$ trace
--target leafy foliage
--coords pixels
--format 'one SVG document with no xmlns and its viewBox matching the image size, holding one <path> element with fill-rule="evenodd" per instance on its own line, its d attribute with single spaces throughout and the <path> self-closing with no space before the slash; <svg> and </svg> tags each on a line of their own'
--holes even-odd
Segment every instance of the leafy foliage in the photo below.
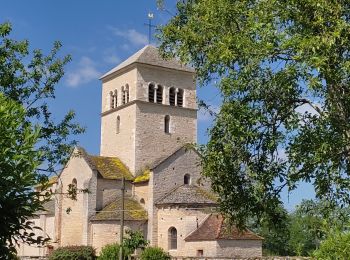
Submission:
<svg viewBox="0 0 350 260">
<path fill-rule="evenodd" d="M 90 246 L 65 246 L 67 247 L 62 247 L 58 248 L 52 252 L 53 253 L 49 256 L 49 260 L 94 260 L 96 259 L 95 250 Z"/>
<path fill-rule="evenodd" d="M 58 123 L 54 120 L 48 104 L 49 99 L 55 99 L 55 87 L 64 74 L 63 66 L 70 60 L 69 56 L 61 58 L 57 57 L 61 44 L 56 41 L 51 52 L 46 56 L 39 50 L 34 50 L 32 55 L 29 54 L 29 41 L 17 41 L 9 38 L 12 26 L 8 23 L 0 24 L 0 93 L 1 97 L 0 108 L 0 186 L 0 254 L 10 256 L 10 251 L 15 252 L 14 244 L 20 241 L 31 244 L 42 244 L 47 238 L 34 236 L 37 228 L 29 218 L 33 217 L 35 212 L 43 209 L 41 205 L 50 198 L 50 192 L 39 193 L 33 190 L 33 186 L 40 187 L 44 190 L 49 186 L 48 175 L 56 173 L 55 167 L 62 165 L 67 159 L 72 147 L 76 142 L 70 139 L 70 135 L 82 133 L 84 129 L 74 122 L 74 112 L 70 111 L 64 116 L 63 120 Z"/>
<path fill-rule="evenodd" d="M 0 93 L 0 191 L 0 255 L 4 256 L 7 255 L 11 260 L 11 254 L 15 253 L 14 244 L 18 241 L 25 241 L 33 243 L 45 242 L 45 238 L 35 236 L 31 221 L 27 220 L 33 215 L 36 210 L 43 209 L 39 200 L 40 195 L 31 188 L 40 180 L 40 176 L 36 175 L 35 170 L 40 163 L 42 154 L 34 149 L 39 133 L 39 129 L 24 121 L 25 111 L 19 104 L 5 97 Z M 23 233 L 24 229 L 28 230 Z"/>
<path fill-rule="evenodd" d="M 99 254 L 98 260 L 106 260 L 115 259 L 119 259 L 119 255 L 120 245 L 116 243 L 112 243 L 114 244 L 109 244 L 104 246 L 101 250 L 100 255 Z"/>
<path fill-rule="evenodd" d="M 124 238 L 122 246 L 124 251 L 130 254 L 134 252 L 137 249 L 144 249 L 148 244 L 148 242 L 144 237 L 141 231 L 126 230 L 126 232 L 127 236 Z"/>
<path fill-rule="evenodd" d="M 142 260 L 169 260 L 171 259 L 168 253 L 165 252 L 162 248 L 156 247 L 148 247 L 141 253 L 140 258 Z"/>
<path fill-rule="evenodd" d="M 222 106 L 209 133 L 210 141 L 202 148 L 204 174 L 210 177 L 214 191 L 218 193 L 221 200 L 221 210 L 241 227 L 245 226 L 249 218 L 257 216 L 275 223 L 283 217 L 275 210 L 281 202 L 280 194 L 283 189 L 294 190 L 301 181 L 312 182 L 315 189 L 317 198 L 330 201 L 330 206 L 340 205 L 348 207 L 350 199 L 350 159 L 350 76 L 350 10 L 348 1 L 326 1 L 310 0 L 302 1 L 268 0 L 264 1 L 250 0 L 190 0 L 177 2 L 177 13 L 162 30 L 160 36 L 161 48 L 166 56 L 178 56 L 182 61 L 195 66 L 200 84 L 209 84 L 217 80 L 217 86 L 221 93 Z"/>
<path fill-rule="evenodd" d="M 313 255 L 315 259 L 324 260 L 345 259 L 349 259 L 350 257 L 350 234 L 349 232 L 345 233 L 337 232 L 333 232 L 327 239 L 321 243 L 320 247 L 315 251 Z"/>
</svg>

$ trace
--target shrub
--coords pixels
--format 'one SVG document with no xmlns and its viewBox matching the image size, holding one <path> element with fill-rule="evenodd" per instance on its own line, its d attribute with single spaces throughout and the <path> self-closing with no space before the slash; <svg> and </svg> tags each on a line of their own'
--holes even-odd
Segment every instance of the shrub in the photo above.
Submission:
<svg viewBox="0 0 350 260">
<path fill-rule="evenodd" d="M 165 252 L 162 248 L 156 247 L 147 247 L 141 254 L 140 259 L 143 260 L 169 260 L 171 259 L 168 253 Z"/>
<path fill-rule="evenodd" d="M 50 255 L 49 260 L 96 260 L 95 249 L 90 246 L 67 246 L 65 247 L 61 247 L 53 251 L 54 252 Z"/>
<path fill-rule="evenodd" d="M 320 247 L 316 250 L 314 252 L 313 256 L 317 259 L 323 260 L 344 259 L 350 259 L 350 233 L 345 233 L 335 232 L 332 234 L 330 234 L 328 238 L 322 242 L 321 241 Z"/>
<path fill-rule="evenodd" d="M 120 245 L 116 243 L 112 243 L 114 244 L 108 244 L 103 247 L 98 258 L 98 260 L 106 260 L 115 259 L 119 259 L 119 255 Z"/>
</svg>

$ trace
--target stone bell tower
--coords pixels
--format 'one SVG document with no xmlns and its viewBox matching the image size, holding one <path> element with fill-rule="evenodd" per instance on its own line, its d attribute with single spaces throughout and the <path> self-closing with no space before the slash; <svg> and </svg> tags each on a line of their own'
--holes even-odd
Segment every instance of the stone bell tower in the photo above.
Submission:
<svg viewBox="0 0 350 260">
<path fill-rule="evenodd" d="M 155 47 L 147 45 L 116 67 L 101 77 L 102 83 L 101 143 L 100 152 L 101 156 L 119 157 L 129 168 L 135 176 L 142 170 L 150 167 L 170 155 L 180 147 L 187 143 L 194 143 L 197 139 L 197 111 L 196 96 L 195 73 L 193 69 L 184 66 L 175 60 L 163 60 Z"/>
</svg>

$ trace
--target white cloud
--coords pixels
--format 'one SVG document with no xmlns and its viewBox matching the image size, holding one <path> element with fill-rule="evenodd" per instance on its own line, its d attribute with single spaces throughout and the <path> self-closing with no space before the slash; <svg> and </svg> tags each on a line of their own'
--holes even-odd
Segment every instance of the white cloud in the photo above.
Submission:
<svg viewBox="0 0 350 260">
<path fill-rule="evenodd" d="M 120 63 L 121 59 L 116 55 L 117 51 L 116 48 L 112 47 L 113 48 L 107 48 L 103 53 L 103 58 L 104 62 L 115 65 L 119 63 Z"/>
<path fill-rule="evenodd" d="M 128 41 L 129 44 L 136 46 L 143 46 L 148 44 L 148 39 L 147 35 L 143 34 L 139 32 L 134 29 L 120 30 L 119 28 L 110 26 L 108 27 L 116 36 L 121 37 Z M 125 45 L 124 43 L 124 47 L 125 49 Z"/>
<path fill-rule="evenodd" d="M 89 58 L 84 56 L 80 60 L 77 68 L 71 72 L 70 71 L 67 75 L 67 82 L 68 86 L 73 87 L 77 87 L 80 85 L 85 84 L 89 82 L 98 78 L 101 74 L 96 68 L 96 64 Z"/>
</svg>

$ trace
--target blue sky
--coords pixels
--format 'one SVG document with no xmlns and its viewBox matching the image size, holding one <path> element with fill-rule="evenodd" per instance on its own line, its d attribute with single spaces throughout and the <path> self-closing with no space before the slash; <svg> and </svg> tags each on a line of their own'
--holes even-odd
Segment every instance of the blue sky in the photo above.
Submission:
<svg viewBox="0 0 350 260">
<path fill-rule="evenodd" d="M 120 1 L 102 0 L 98 1 L 86 0 L 69 0 L 51 1 L 37 0 L 33 1 L 3 0 L 1 4 L 0 15 L 0 22 L 10 21 L 13 26 L 12 38 L 20 40 L 27 39 L 30 43 L 31 48 L 40 48 L 47 54 L 52 47 L 54 41 L 59 40 L 63 45 L 61 55 L 70 54 L 74 60 L 65 68 L 66 74 L 58 86 L 56 99 L 51 102 L 52 111 L 59 120 L 70 109 L 76 110 L 77 115 L 76 120 L 87 128 L 86 134 L 78 137 L 80 143 L 89 153 L 98 154 L 99 150 L 100 137 L 101 83 L 98 79 L 99 77 L 148 43 L 148 27 L 144 25 L 148 20 L 147 15 L 149 11 L 154 13 L 153 25 L 164 25 L 170 17 L 169 12 L 157 10 L 156 0 L 136 0 Z M 299 190 L 289 195 L 285 192 L 282 196 L 289 210 L 304 197 L 311 197 L 310 185 L 303 184 Z M 220 99 L 217 90 L 212 86 L 207 86 L 198 89 L 198 96 L 216 109 Z M 198 116 L 198 142 L 203 143 L 207 141 L 206 131 L 212 120 L 210 116 L 199 111 Z M 174 1 L 166 1 L 166 9 L 174 14 Z"/>
</svg>

